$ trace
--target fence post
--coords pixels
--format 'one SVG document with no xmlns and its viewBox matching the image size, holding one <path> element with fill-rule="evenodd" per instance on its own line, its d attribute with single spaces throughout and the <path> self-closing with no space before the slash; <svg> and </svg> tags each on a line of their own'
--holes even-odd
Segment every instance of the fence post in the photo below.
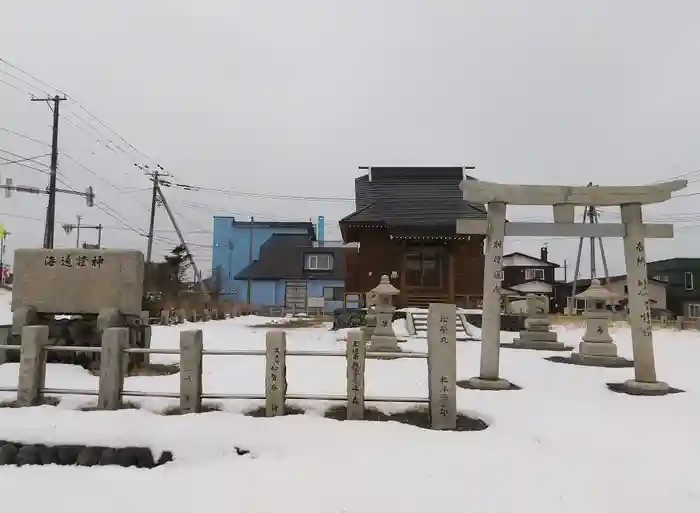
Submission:
<svg viewBox="0 0 700 513">
<path fill-rule="evenodd" d="M 122 406 L 122 393 L 126 368 L 124 354 L 124 349 L 129 346 L 129 328 L 121 327 L 112 327 L 104 330 L 102 336 L 102 342 L 100 368 L 98 402 L 98 409 L 117 410 Z"/>
<path fill-rule="evenodd" d="M 183 413 L 197 413 L 201 412 L 202 401 L 201 397 L 202 393 L 202 367 L 203 335 L 202 330 L 193 330 L 180 332 L 180 408 Z"/>
<path fill-rule="evenodd" d="M 286 390 L 286 332 L 282 331 L 271 331 L 266 332 L 266 403 L 265 408 L 267 417 L 284 415 L 284 409 Z"/>
<path fill-rule="evenodd" d="M 17 405 L 22 406 L 34 406 L 40 404 L 45 381 L 46 355 L 45 348 L 48 344 L 49 326 L 23 326 L 21 332 L 21 348 L 17 397 Z"/>
<path fill-rule="evenodd" d="M 347 364 L 347 397 L 346 420 L 362 420 L 364 412 L 365 365 L 366 357 L 366 345 L 359 330 L 354 330 L 347 333 L 347 344 L 346 348 Z"/>
<path fill-rule="evenodd" d="M 457 416 L 456 407 L 456 306 L 452 304 L 430 304 L 428 318 L 428 363 L 431 428 L 436 430 L 455 429 Z"/>
</svg>

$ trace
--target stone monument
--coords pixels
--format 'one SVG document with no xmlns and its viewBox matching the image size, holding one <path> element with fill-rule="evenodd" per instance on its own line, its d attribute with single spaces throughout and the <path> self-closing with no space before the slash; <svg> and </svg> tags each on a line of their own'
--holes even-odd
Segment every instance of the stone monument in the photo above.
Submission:
<svg viewBox="0 0 700 513">
<path fill-rule="evenodd" d="M 141 321 L 144 273 L 144 255 L 139 251 L 127 250 L 57 249 L 17 249 L 14 258 L 14 277 L 12 301 L 13 321 L 11 342 L 19 345 L 23 326 L 46 325 L 50 329 L 49 344 L 57 345 L 100 346 L 103 330 L 114 327 L 129 327 L 129 342 L 131 347 L 143 347 L 146 339 L 145 326 Z M 79 363 L 88 366 L 99 361 L 99 352 L 85 355 L 66 353 L 49 353 L 50 361 L 69 363 Z M 143 355 L 129 355 L 132 362 L 143 361 Z M 56 320 L 57 315 L 69 317 Z M 70 357 L 76 360 L 61 360 Z"/>
<path fill-rule="evenodd" d="M 561 342 L 557 341 L 557 332 L 550 331 L 549 310 L 549 301 L 546 296 L 530 295 L 527 298 L 527 318 L 525 321 L 525 330 L 521 330 L 519 334 L 519 338 L 514 339 L 512 346 L 516 348 L 539 350 L 567 350 L 572 349 Z"/>
<path fill-rule="evenodd" d="M 401 350 L 398 345 L 398 341 L 393 330 L 392 320 L 395 309 L 392 303 L 392 297 L 398 294 L 399 290 L 392 285 L 387 275 L 383 275 L 378 286 L 371 290 L 376 296 L 376 306 L 374 307 L 376 315 L 376 326 L 370 340 L 369 350 L 375 352 L 397 352 Z"/>
<path fill-rule="evenodd" d="M 593 279 L 589 288 L 585 291 L 576 295 L 575 299 L 584 299 L 586 304 L 584 315 L 586 322 L 586 331 L 579 346 L 578 353 L 571 353 L 571 362 L 582 365 L 597 366 L 628 366 L 630 362 L 626 359 L 618 356 L 617 349 L 609 333 L 609 325 L 613 314 L 605 306 L 620 297 L 602 286 L 599 280 Z"/>
</svg>

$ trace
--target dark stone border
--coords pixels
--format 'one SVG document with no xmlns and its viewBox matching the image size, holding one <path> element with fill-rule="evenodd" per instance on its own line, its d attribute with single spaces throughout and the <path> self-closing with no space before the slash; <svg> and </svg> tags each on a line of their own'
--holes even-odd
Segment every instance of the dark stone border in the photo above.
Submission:
<svg viewBox="0 0 700 513">
<path fill-rule="evenodd" d="M 528 347 L 512 343 L 501 343 L 500 346 L 501 348 L 522 350 L 539 351 L 565 352 L 574 350 L 574 346 L 564 346 L 556 348 L 546 348 L 544 347 L 540 348 L 532 347 Z"/>
<path fill-rule="evenodd" d="M 246 412 L 243 414 L 246 416 L 258 418 L 266 418 L 266 410 L 264 406 L 261 406 Z M 284 405 L 284 415 L 301 415 L 305 414 L 305 410 L 296 406 L 290 405 Z"/>
<path fill-rule="evenodd" d="M 133 467 L 149 469 L 166 464 L 175 459 L 171 451 L 164 451 L 156 460 L 151 449 L 146 447 L 128 447 L 116 448 L 99 446 L 67 445 L 48 446 L 43 444 L 25 444 L 7 441 L 0 441 L 0 465 L 14 465 L 18 466 L 33 465 L 46 465 L 50 464 L 86 466 L 87 467 L 112 465 L 126 467 Z"/>
<path fill-rule="evenodd" d="M 387 422 L 392 421 L 424 429 L 431 430 L 430 413 L 428 408 L 415 408 L 402 412 L 390 414 L 383 413 L 375 408 L 365 408 L 363 421 Z M 457 417 L 457 425 L 456 429 L 448 431 L 481 431 L 488 428 L 488 424 L 480 419 L 469 417 L 458 412 Z M 323 417 L 340 421 L 347 421 L 347 408 L 344 404 L 327 409 Z"/>
<path fill-rule="evenodd" d="M 623 394 L 635 396 L 663 396 L 686 392 L 684 390 L 671 387 L 671 388 L 664 390 L 647 390 L 629 387 L 626 383 L 606 383 L 607 388 L 613 392 Z"/>
<path fill-rule="evenodd" d="M 500 388 L 489 389 L 475 386 L 468 380 L 461 380 L 456 382 L 456 386 L 465 389 L 469 390 L 490 391 L 500 392 L 501 391 L 514 391 L 521 390 L 523 388 L 511 382 L 508 388 Z"/>
<path fill-rule="evenodd" d="M 141 409 L 140 405 L 132 402 L 124 401 L 119 408 L 121 410 L 134 410 Z M 83 412 L 104 411 L 109 411 L 99 407 L 95 404 L 87 406 L 81 406 L 78 410 Z"/>
<path fill-rule="evenodd" d="M 603 361 L 599 363 L 585 363 L 574 359 L 570 356 L 566 357 L 562 356 L 551 356 L 543 359 L 556 363 L 560 363 L 584 367 L 620 368 L 630 368 L 634 367 L 634 362 L 630 360 L 621 357 L 617 362 Z"/>
<path fill-rule="evenodd" d="M 41 406 L 45 405 L 52 406 L 57 406 L 60 402 L 60 398 L 51 396 L 43 397 L 41 401 L 37 406 Z M 16 400 L 9 400 L 11 401 L 0 402 L 0 408 L 20 408 Z"/>
<path fill-rule="evenodd" d="M 222 411 L 222 405 L 215 403 L 202 403 L 200 413 L 204 413 Z M 180 406 L 173 406 L 166 409 L 159 414 L 167 416 L 190 414 L 190 412 L 183 412 Z"/>
</svg>

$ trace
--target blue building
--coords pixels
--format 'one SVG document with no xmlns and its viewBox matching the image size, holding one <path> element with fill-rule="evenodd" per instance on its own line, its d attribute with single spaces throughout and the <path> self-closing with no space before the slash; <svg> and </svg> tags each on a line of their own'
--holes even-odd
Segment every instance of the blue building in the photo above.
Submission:
<svg viewBox="0 0 700 513">
<path fill-rule="evenodd" d="M 308 307 L 322 305 L 328 311 L 342 307 L 344 293 L 345 263 L 343 247 L 328 247 L 323 242 L 323 218 L 319 217 L 319 231 L 317 235 L 312 222 L 238 222 L 232 217 L 215 217 L 213 232 L 212 276 L 218 279 L 221 297 L 238 302 L 244 302 L 256 307 L 279 306 L 304 310 Z"/>
</svg>

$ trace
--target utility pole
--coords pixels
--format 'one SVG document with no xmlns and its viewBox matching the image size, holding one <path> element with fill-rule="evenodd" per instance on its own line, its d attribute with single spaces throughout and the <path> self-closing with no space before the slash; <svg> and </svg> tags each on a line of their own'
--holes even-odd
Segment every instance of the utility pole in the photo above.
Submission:
<svg viewBox="0 0 700 513">
<path fill-rule="evenodd" d="M 170 208 L 160 186 L 159 182 L 154 180 L 154 184 L 159 198 L 166 211 L 177 234 L 183 247 L 184 247 L 189 261 L 192 267 L 195 279 L 195 281 L 199 275 L 200 278 L 199 283 L 206 302 L 209 302 L 211 298 L 208 289 L 201 278 L 201 274 L 198 269 L 191 253 L 182 233 Z"/>
<path fill-rule="evenodd" d="M 77 215 L 76 237 L 76 248 L 79 248 L 80 244 L 80 224 L 82 216 L 81 215 Z"/>
<path fill-rule="evenodd" d="M 171 176 L 159 165 L 153 172 L 147 165 L 141 166 L 137 164 L 133 164 L 143 171 L 149 177 L 153 184 L 152 189 L 152 196 L 150 214 L 150 216 L 146 261 L 149 264 L 152 260 L 152 251 L 154 232 L 155 215 L 159 197 L 158 189 L 163 176 Z"/>
<path fill-rule="evenodd" d="M 5 269 L 4 263 L 5 245 L 5 241 L 10 232 L 7 232 L 3 226 L 2 231 L 0 238 L 0 283 L 5 283 L 6 274 Z"/>
<path fill-rule="evenodd" d="M 54 246 L 54 227 L 55 221 L 56 199 L 57 166 L 58 162 L 58 139 L 59 117 L 59 109 L 60 101 L 66 100 L 66 97 L 60 97 L 57 95 L 52 98 L 41 99 L 33 97 L 31 101 L 53 102 L 53 118 L 52 141 L 52 146 L 50 168 L 50 178 L 48 190 L 49 197 L 47 209 L 44 239 L 44 249 L 52 249 Z"/>
<path fill-rule="evenodd" d="M 596 251 L 595 246 L 596 238 L 599 246 L 605 277 L 605 283 L 609 282 L 609 270 L 602 240 L 600 237 L 589 237 L 590 255 L 590 279 L 593 280 L 597 276 L 596 267 Z M 575 266 L 571 297 L 569 299 L 570 303 L 568 309 L 570 314 L 575 311 L 575 298 L 577 290 L 577 283 L 579 276 L 582 252 L 584 238 L 580 236 L 578 246 L 577 257 Z M 582 223 L 597 224 L 599 221 L 598 216 L 598 212 L 595 206 L 585 206 L 582 218 Z M 589 182 L 588 187 L 593 187 L 592 182 Z"/>
</svg>

